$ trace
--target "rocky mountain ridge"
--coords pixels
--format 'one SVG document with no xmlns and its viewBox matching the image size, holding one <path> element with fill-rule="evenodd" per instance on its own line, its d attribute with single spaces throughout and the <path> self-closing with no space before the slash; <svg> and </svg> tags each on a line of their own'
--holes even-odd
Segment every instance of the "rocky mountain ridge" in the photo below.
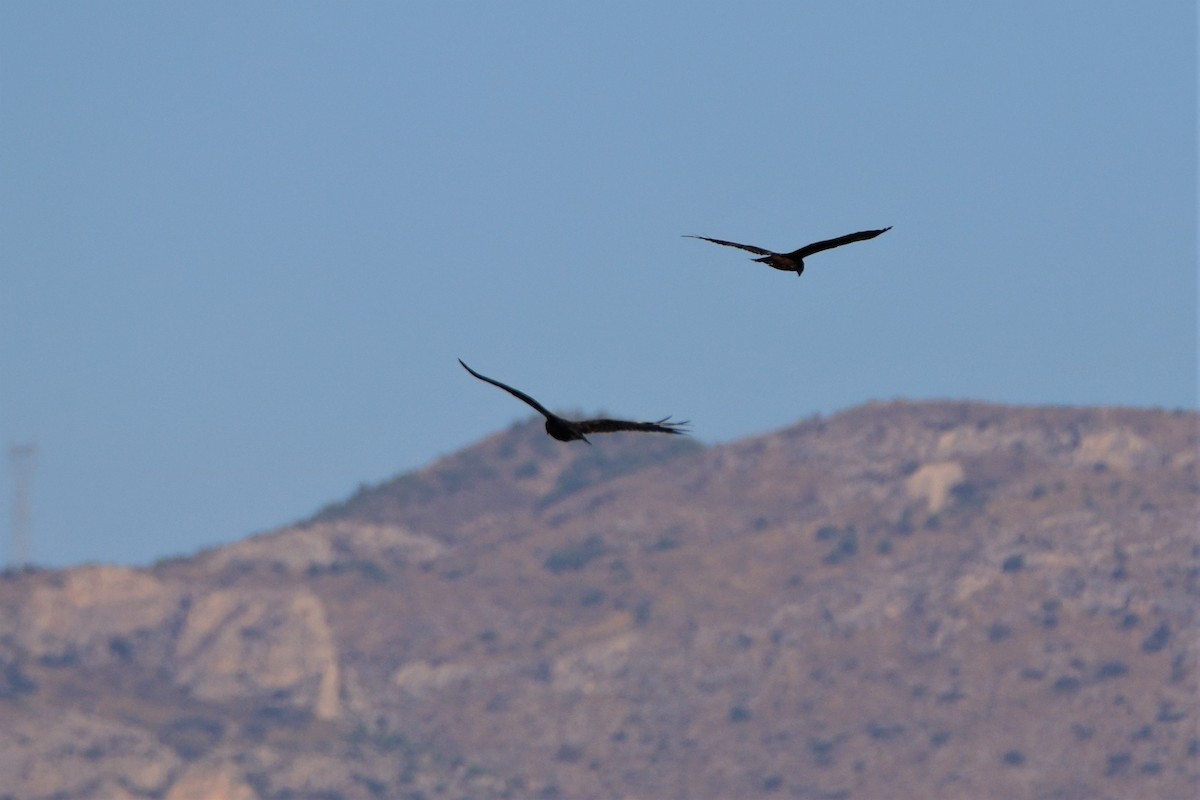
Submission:
<svg viewBox="0 0 1200 800">
<path fill-rule="evenodd" d="M 1032 408 L 953 402 L 874 404 L 711 449 L 671 437 L 612 436 L 591 448 L 553 443 L 535 423 L 522 424 L 416 472 L 362 490 L 304 523 L 145 569 L 107 566 L 5 574 L 0 586 L 0 798 L 216 798 L 539 797 L 1057 798 L 1190 797 L 1200 773 L 1196 617 L 1200 560 L 1197 414 L 1134 409 Z"/>
</svg>

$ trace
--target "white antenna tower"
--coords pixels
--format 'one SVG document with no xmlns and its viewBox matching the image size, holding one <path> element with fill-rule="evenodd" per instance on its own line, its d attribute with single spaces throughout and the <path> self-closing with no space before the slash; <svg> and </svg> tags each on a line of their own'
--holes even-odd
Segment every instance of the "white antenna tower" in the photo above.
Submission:
<svg viewBox="0 0 1200 800">
<path fill-rule="evenodd" d="M 19 568 L 30 563 L 30 538 L 29 534 L 30 518 L 30 493 L 33 473 L 36 462 L 37 448 L 34 443 L 10 444 L 9 455 L 13 479 L 12 523 L 9 559 L 9 568 Z"/>
</svg>

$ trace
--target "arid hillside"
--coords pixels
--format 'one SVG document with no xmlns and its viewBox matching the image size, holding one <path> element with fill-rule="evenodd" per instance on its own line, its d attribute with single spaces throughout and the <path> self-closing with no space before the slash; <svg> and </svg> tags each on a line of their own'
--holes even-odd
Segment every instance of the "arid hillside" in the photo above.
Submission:
<svg viewBox="0 0 1200 800">
<path fill-rule="evenodd" d="M 891 402 L 868 405 L 759 437 L 707 449 L 680 437 L 617 435 L 568 446 L 547 438 L 536 421 L 517 426 L 421 470 L 362 490 L 310 520 L 221 548 L 139 569 L 111 566 L 9 572 L 0 579 L 0 798 L 218 800 L 406 798 L 805 798 L 813 800 L 936 800 L 1193 798 L 1200 783 L 1200 514 L 1197 414 L 1127 409 L 1014 407 L 962 402 Z"/>
</svg>

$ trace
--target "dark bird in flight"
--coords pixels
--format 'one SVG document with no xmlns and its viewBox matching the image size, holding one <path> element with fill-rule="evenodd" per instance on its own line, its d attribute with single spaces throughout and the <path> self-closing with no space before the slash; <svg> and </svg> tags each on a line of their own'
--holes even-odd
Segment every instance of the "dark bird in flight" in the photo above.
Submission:
<svg viewBox="0 0 1200 800">
<path fill-rule="evenodd" d="M 591 444 L 585 434 L 607 433 L 622 431 L 636 431 L 681 434 L 686 432 L 684 427 L 688 422 L 669 422 L 669 417 L 653 422 L 644 422 L 603 419 L 598 419 L 575 421 L 562 418 L 549 411 L 534 399 L 525 393 L 476 372 L 459 359 L 459 363 L 474 377 L 504 390 L 526 403 L 546 418 L 545 430 L 554 439 L 565 442 L 581 440 Z"/>
<path fill-rule="evenodd" d="M 851 243 L 874 238 L 891 229 L 891 225 L 883 229 L 856 232 L 839 237 L 810 244 L 788 253 L 779 253 L 755 246 L 701 236 L 684 235 L 688 238 L 697 238 L 717 244 L 741 249 L 763 256 L 752 260 L 783 271 L 793 271 L 799 276 L 804 270 L 803 259 L 814 254 Z"/>
</svg>

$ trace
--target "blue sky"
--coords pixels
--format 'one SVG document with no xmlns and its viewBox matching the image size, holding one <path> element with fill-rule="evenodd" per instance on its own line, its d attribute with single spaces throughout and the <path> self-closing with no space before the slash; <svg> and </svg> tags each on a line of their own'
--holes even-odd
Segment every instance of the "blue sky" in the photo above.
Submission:
<svg viewBox="0 0 1200 800">
<path fill-rule="evenodd" d="M 141 564 L 286 524 L 350 493 L 465 446 L 529 414 L 516 400 L 467 376 L 455 359 L 526 390 L 553 408 L 690 419 L 700 441 L 725 442 L 878 398 L 967 398 L 1010 403 L 1195 407 L 1197 387 L 1196 154 L 1196 14 L 1193 2 L 856 3 L 0 3 L 0 439 L 39 446 L 32 498 L 33 558 L 51 566 L 97 560 Z M 692 233 L 785 249 L 856 230 L 889 226 L 885 236 L 813 257 L 801 278 L 751 263 L 746 253 L 680 237 Z M 0 511 L 12 510 L 6 479 Z"/>
</svg>

